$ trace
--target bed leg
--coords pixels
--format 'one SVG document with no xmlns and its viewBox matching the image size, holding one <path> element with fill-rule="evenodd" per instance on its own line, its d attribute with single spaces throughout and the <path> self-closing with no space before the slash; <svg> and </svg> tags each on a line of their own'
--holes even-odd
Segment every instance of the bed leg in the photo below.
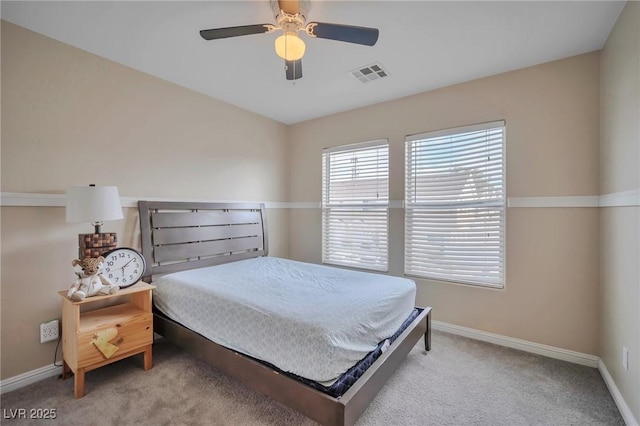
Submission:
<svg viewBox="0 0 640 426">
<path fill-rule="evenodd" d="M 424 342 L 426 352 L 431 350 L 431 311 L 429 311 L 427 315 L 425 320 L 426 322 L 426 331 L 424 335 Z"/>
</svg>

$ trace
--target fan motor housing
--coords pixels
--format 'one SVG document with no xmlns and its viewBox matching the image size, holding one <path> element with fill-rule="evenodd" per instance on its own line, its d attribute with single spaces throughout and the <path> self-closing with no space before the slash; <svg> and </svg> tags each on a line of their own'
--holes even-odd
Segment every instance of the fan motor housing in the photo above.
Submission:
<svg viewBox="0 0 640 426">
<path fill-rule="evenodd" d="M 281 9 L 279 0 L 270 0 L 271 7 L 276 21 L 279 27 L 286 31 L 295 31 L 303 28 L 307 18 L 310 7 L 310 0 L 298 0 L 298 11 L 295 15 Z"/>
</svg>

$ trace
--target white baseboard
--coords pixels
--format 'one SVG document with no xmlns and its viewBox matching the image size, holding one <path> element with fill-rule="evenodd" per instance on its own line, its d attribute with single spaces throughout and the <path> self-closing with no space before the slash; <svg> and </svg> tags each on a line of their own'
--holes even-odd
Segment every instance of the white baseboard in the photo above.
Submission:
<svg viewBox="0 0 640 426">
<path fill-rule="evenodd" d="M 637 421 L 618 389 L 606 366 L 599 357 L 591 355 L 509 337 L 460 326 L 433 320 L 432 325 L 433 329 L 465 337 L 553 358 L 591 367 L 598 369 L 622 416 L 628 426 L 639 426 Z M 52 364 L 0 381 L 0 394 L 6 393 L 59 374 L 61 373 L 61 367 Z"/>
<path fill-rule="evenodd" d="M 598 365 L 598 369 L 623 418 L 627 426 L 638 426 L 638 422 L 635 418 L 629 407 L 619 391 L 613 379 L 609 373 L 603 361 L 599 359 Z"/>
<path fill-rule="evenodd" d="M 460 326 L 438 321 L 432 321 L 432 325 L 433 329 L 457 335 L 498 345 L 520 350 L 570 362 L 598 369 L 627 426 L 639 426 L 638 422 L 631 411 L 618 389 L 613 379 L 609 373 L 605 365 L 600 358 L 596 356 L 536 343 L 495 334 Z"/>
<path fill-rule="evenodd" d="M 434 320 L 432 323 L 433 329 L 495 344 L 570 362 L 595 368 L 599 368 L 600 359 L 596 356 L 581 353 L 509 337 L 451 324 Z M 1 393 L 8 392 L 55 375 L 60 373 L 60 367 L 49 365 L 2 381 L 0 384 Z"/>
<path fill-rule="evenodd" d="M 51 377 L 61 374 L 61 369 L 62 367 L 51 364 L 10 378 L 0 381 L 0 394 L 12 391 L 28 385 L 45 379 Z"/>
<path fill-rule="evenodd" d="M 595 368 L 598 368 L 599 357 L 592 355 L 582 353 L 528 341 L 486 332 L 438 321 L 432 321 L 433 329 L 450 333 L 498 345 L 520 350 L 574 363 Z"/>
</svg>

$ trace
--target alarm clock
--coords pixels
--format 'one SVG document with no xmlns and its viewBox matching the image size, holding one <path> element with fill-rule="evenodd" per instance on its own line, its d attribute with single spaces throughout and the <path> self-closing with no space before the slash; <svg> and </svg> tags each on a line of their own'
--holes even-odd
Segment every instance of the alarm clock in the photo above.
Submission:
<svg viewBox="0 0 640 426">
<path fill-rule="evenodd" d="M 144 275 L 146 268 L 146 262 L 144 257 L 141 253 L 134 249 L 125 247 L 120 247 L 103 254 L 105 261 L 103 267 L 103 273 L 113 284 L 123 288 L 128 287 L 138 282 Z"/>
</svg>

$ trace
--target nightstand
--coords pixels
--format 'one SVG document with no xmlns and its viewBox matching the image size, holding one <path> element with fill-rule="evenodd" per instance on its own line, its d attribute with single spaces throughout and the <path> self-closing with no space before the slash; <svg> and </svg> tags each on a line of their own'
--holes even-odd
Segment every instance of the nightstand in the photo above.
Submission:
<svg viewBox="0 0 640 426">
<path fill-rule="evenodd" d="M 153 321 L 152 306 L 152 290 L 155 286 L 140 282 L 111 295 L 89 297 L 82 301 L 76 302 L 67 298 L 67 290 L 58 292 L 62 299 L 62 323 L 63 379 L 69 378 L 71 372 L 75 374 L 74 392 L 75 398 L 82 398 L 84 394 L 84 381 L 85 373 L 103 366 L 137 354 L 144 353 L 144 371 L 152 368 Z M 115 305 L 92 310 L 91 304 L 101 305 L 97 302 L 109 303 L 109 299 L 121 298 Z"/>
</svg>

